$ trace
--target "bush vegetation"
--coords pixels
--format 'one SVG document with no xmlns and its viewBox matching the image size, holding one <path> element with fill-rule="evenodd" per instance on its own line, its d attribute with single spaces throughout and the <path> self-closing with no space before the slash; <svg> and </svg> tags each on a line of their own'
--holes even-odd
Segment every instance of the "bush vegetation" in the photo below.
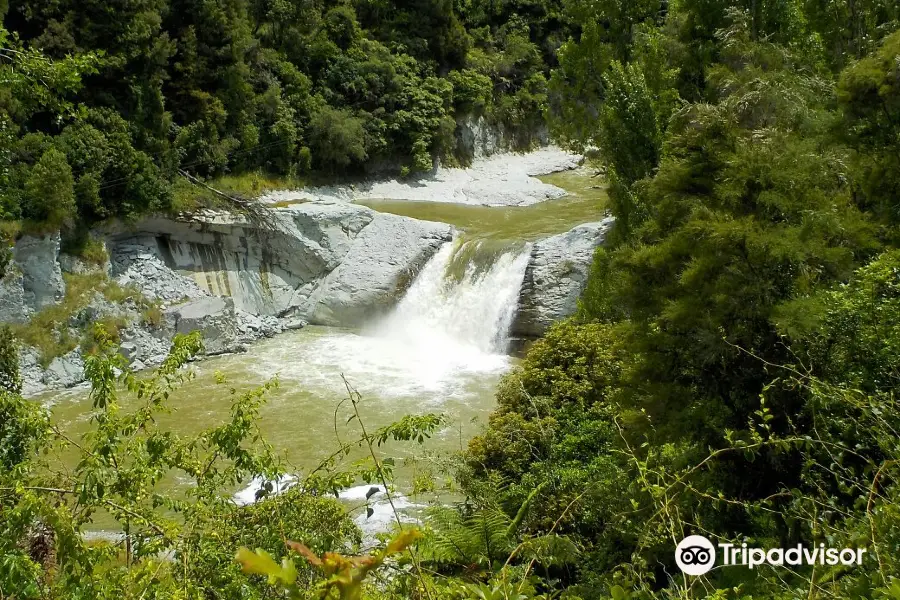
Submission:
<svg viewBox="0 0 900 600">
<path fill-rule="evenodd" d="M 433 510 L 419 533 L 397 532 L 367 556 L 350 557 L 359 535 L 326 495 L 358 479 L 389 484 L 391 467 L 373 449 L 384 442 L 423 439 L 444 422 L 437 415 L 413 416 L 372 434 L 354 414 L 371 461 L 350 471 L 337 467 L 346 445 L 290 493 L 244 509 L 228 502 L 229 486 L 252 477 L 276 478 L 282 467 L 256 432 L 255 420 L 267 389 L 235 392 L 231 420 L 189 441 L 157 428 L 153 419 L 200 340 L 180 339 L 159 374 L 140 382 L 116 357 L 110 332 L 98 329 L 87 369 L 93 388 L 95 430 L 84 440 L 69 440 L 49 424 L 45 410 L 22 399 L 10 334 L 0 334 L 0 591 L 16 597 L 274 598 L 623 599 L 900 598 L 899 406 L 900 276 L 898 189 L 900 185 L 900 13 L 895 1 L 732 1 L 511 3 L 313 4 L 290 2 L 130 3 L 111 19 L 104 2 L 10 4 L 2 36 L 0 111 L 0 208 L 5 216 L 63 223 L 71 217 L 90 220 L 170 207 L 175 164 L 208 178 L 259 169 L 297 176 L 310 168 L 348 173 L 392 154 L 419 170 L 447 151 L 453 111 L 480 110 L 522 132 L 523 143 L 544 109 L 557 139 L 576 149 L 595 149 L 608 174 L 614 237 L 597 253 L 577 317 L 555 326 L 499 384 L 497 410 L 455 465 L 463 501 Z M 698 578 L 678 573 L 673 550 L 688 533 L 757 547 L 817 546 L 867 548 L 863 564 L 716 569 Z M 98 509 L 111 512 L 125 533 L 121 546 L 85 544 L 80 531 Z M 83 458 L 74 472 L 54 473 L 41 463 L 44 449 L 56 443 L 77 444 Z M 159 494 L 154 486 L 172 470 L 196 482 L 186 500 Z M 136 412 L 120 412 L 117 383 L 135 395 Z"/>
<path fill-rule="evenodd" d="M 101 270 L 83 274 L 64 274 L 65 294 L 59 302 L 46 306 L 31 316 L 27 323 L 11 327 L 19 341 L 38 350 L 40 364 L 46 368 L 56 357 L 65 355 L 80 346 L 86 353 L 96 346 L 91 332 L 94 324 L 99 321 L 106 326 L 106 330 L 117 342 L 119 331 L 129 325 L 125 317 L 101 316 L 84 312 L 94 298 L 99 298 L 117 305 L 129 302 L 134 305 L 135 310 L 145 310 L 153 317 L 154 305 L 143 297 L 139 290 L 120 286 L 110 279 Z"/>
<path fill-rule="evenodd" d="M 133 219 L 149 211 L 190 209 L 208 199 L 178 176 L 180 169 L 246 194 L 265 190 L 258 182 L 355 175 L 374 165 L 392 164 L 407 173 L 429 170 L 437 157 L 453 162 L 463 158 L 453 141 L 457 118 L 473 114 L 505 126 L 524 149 L 542 120 L 547 96 L 546 81 L 557 45 L 574 26 L 558 16 L 561 2 L 486 7 L 457 5 L 445 0 L 425 0 L 389 6 L 383 2 L 313 3 L 236 0 L 218 4 L 184 0 L 140 0 L 123 7 L 101 0 L 13 2 L 0 4 L 0 72 L 6 88 L 0 95 L 0 220 L 24 219 L 51 228 L 112 218 Z M 544 24 L 533 29 L 523 17 L 525 12 Z"/>
</svg>

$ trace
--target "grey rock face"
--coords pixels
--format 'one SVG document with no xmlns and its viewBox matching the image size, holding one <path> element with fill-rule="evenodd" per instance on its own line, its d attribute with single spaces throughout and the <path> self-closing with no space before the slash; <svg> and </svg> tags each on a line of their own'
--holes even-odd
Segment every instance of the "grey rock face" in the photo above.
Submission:
<svg viewBox="0 0 900 600">
<path fill-rule="evenodd" d="M 45 371 L 43 378 L 43 383 L 52 388 L 71 387 L 83 381 L 84 362 L 79 352 L 75 350 L 61 357 L 54 358 Z"/>
<path fill-rule="evenodd" d="M 517 313 L 512 326 L 512 335 L 522 337 L 536 337 L 542 335 L 552 323 L 575 313 L 580 295 L 586 283 L 595 249 L 602 244 L 615 221 L 611 216 L 602 221 L 580 225 L 567 232 L 538 242 L 534 244 L 520 293 Z"/>
<path fill-rule="evenodd" d="M 44 372 L 39 363 L 39 357 L 37 349 L 26 347 L 21 349 L 19 356 L 19 364 L 23 382 L 22 389 L 23 395 L 28 396 L 34 395 L 40 393 L 46 389 L 43 379 Z"/>
<path fill-rule="evenodd" d="M 238 342 L 234 304 L 232 298 L 214 297 L 193 300 L 170 308 L 163 312 L 167 328 L 172 330 L 176 333 L 187 334 L 198 330 L 202 333 L 205 353 L 209 355 L 241 351 L 244 347 Z"/>
<path fill-rule="evenodd" d="M 60 249 L 60 236 L 58 232 L 40 237 L 24 236 L 16 243 L 14 250 L 14 259 L 23 276 L 24 302 L 32 309 L 37 310 L 55 303 L 62 298 L 65 292 L 65 287 L 60 266 L 57 260 Z"/>
<path fill-rule="evenodd" d="M 306 314 L 311 324 L 337 326 L 360 326 L 374 317 L 384 313 L 396 302 L 411 282 L 415 273 L 435 254 L 440 246 L 452 238 L 452 229 L 446 224 L 422 221 L 388 214 L 378 214 L 367 227 L 361 231 L 341 264 L 327 275 L 309 298 Z"/>
<path fill-rule="evenodd" d="M 514 141 L 503 129 L 488 124 L 487 120 L 482 116 L 468 115 L 457 120 L 456 135 L 457 150 L 465 156 L 477 159 L 487 157 L 502 151 L 508 151 L 515 146 Z M 542 146 L 549 144 L 549 132 L 546 127 L 542 127 L 532 132 L 532 138 Z"/>
<path fill-rule="evenodd" d="M 498 129 L 488 126 L 484 117 L 475 117 L 470 115 L 457 120 L 456 139 L 458 148 L 463 155 L 473 158 L 481 158 L 485 156 L 489 156 L 507 148 L 507 145 L 501 133 Z"/>
<path fill-rule="evenodd" d="M 450 226 L 379 213 L 365 207 L 337 201 L 325 200 L 293 205 L 270 213 L 276 229 L 268 230 L 239 216 L 208 213 L 183 222 L 157 218 L 138 223 L 136 231 L 114 235 L 118 241 L 113 245 L 113 273 L 120 285 L 135 284 L 144 294 L 168 304 L 208 296 L 231 297 L 238 312 L 261 317 L 291 317 L 298 324 L 307 321 L 319 324 L 354 326 L 384 310 L 409 283 L 410 275 L 432 256 L 441 242 L 451 239 Z M 268 335 L 274 326 L 257 326 L 245 318 L 244 326 L 238 328 L 239 337 Z"/>
<path fill-rule="evenodd" d="M 320 280 L 342 262 L 358 233 L 372 221 L 375 213 L 367 208 L 339 202 L 314 202 L 271 211 L 269 229 L 239 216 L 209 212 L 183 220 L 152 218 L 139 222 L 133 231 L 114 233 L 113 272 L 120 283 L 133 283 L 166 304 L 208 295 L 232 297 L 237 309 L 253 314 L 275 316 L 291 312 L 305 299 Z"/>
<path fill-rule="evenodd" d="M 84 260 L 78 257 L 64 253 L 60 253 L 58 257 L 58 261 L 62 272 L 72 274 L 109 273 L 111 265 L 108 259 L 102 264 L 95 264 Z"/>
<path fill-rule="evenodd" d="M 28 320 L 33 310 L 25 303 L 24 276 L 16 265 L 12 265 L 0 282 L 0 323 L 23 323 Z"/>
</svg>

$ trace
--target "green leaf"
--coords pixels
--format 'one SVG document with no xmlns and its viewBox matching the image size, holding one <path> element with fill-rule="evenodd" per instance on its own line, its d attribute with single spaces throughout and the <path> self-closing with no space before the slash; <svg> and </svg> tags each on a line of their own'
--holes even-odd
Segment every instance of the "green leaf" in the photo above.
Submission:
<svg viewBox="0 0 900 600">
<path fill-rule="evenodd" d="M 625 591 L 621 586 L 617 585 L 610 588 L 611 595 L 613 600 L 627 600 L 628 596 Z"/>
<path fill-rule="evenodd" d="M 279 582 L 284 585 L 293 585 L 297 578 L 297 571 L 293 562 L 286 558 L 282 559 L 282 564 L 278 565 L 269 553 L 259 548 L 254 552 L 245 547 L 241 547 L 236 554 L 235 558 L 242 566 L 243 573 L 267 576 L 269 584 Z"/>
</svg>

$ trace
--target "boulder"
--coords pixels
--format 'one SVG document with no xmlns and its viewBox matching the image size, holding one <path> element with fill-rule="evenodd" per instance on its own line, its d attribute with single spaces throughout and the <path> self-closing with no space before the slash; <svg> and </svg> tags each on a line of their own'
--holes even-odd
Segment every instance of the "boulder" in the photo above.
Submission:
<svg viewBox="0 0 900 600">
<path fill-rule="evenodd" d="M 16 244 L 14 250 L 14 259 L 23 276 L 24 301 L 31 308 L 37 311 L 45 307 L 56 303 L 64 296 L 65 287 L 60 266 L 57 260 L 60 250 L 60 236 L 59 232 L 42 236 L 23 236 Z"/>
<path fill-rule="evenodd" d="M 301 318 L 294 316 L 290 317 L 287 317 L 282 320 L 280 324 L 284 331 L 292 331 L 301 329 L 307 326 L 308 322 Z"/>
<path fill-rule="evenodd" d="M 209 355 L 241 351 L 245 348 L 238 342 L 234 304 L 232 298 L 216 297 L 207 297 L 194 300 L 166 309 L 163 314 L 167 330 L 172 333 L 188 334 L 194 331 L 200 331 L 203 337 L 204 353 Z"/>
<path fill-rule="evenodd" d="M 308 299 L 305 312 L 308 322 L 317 325 L 358 327 L 387 312 L 411 284 L 415 274 L 437 251 L 440 246 L 452 239 L 452 228 L 446 224 L 418 220 L 379 212 L 368 225 L 360 231 L 342 262 L 325 277 Z"/>
<path fill-rule="evenodd" d="M 603 243 L 614 222 L 611 216 L 602 221 L 580 225 L 565 233 L 534 243 L 520 292 L 517 313 L 511 329 L 512 336 L 525 337 L 537 337 L 543 334 L 552 323 L 572 315 L 577 310 L 579 298 L 586 284 L 595 249 Z"/>
<path fill-rule="evenodd" d="M 283 326 L 281 320 L 276 317 L 268 316 L 259 316 L 236 309 L 236 326 L 238 333 L 238 338 L 241 343 L 249 343 L 265 337 L 271 337 L 283 331 Z"/>
<path fill-rule="evenodd" d="M 120 333 L 123 341 L 120 347 L 120 353 L 130 362 L 133 369 L 138 370 L 160 364 L 166 357 L 171 344 L 168 337 L 162 338 L 154 335 L 144 327 L 136 325 L 131 325 Z M 156 333 L 164 333 L 160 331 Z"/>
<path fill-rule="evenodd" d="M 76 349 L 61 357 L 54 358 L 48 366 L 43 375 L 43 383 L 49 387 L 54 388 L 65 388 L 74 386 L 84 381 L 84 362 L 80 352 Z"/>
<path fill-rule="evenodd" d="M 38 351 L 34 348 L 25 346 L 19 351 L 19 365 L 22 378 L 22 394 L 27 397 L 38 394 L 46 390 L 48 386 L 43 382 L 44 372 L 39 362 L 40 357 Z"/>
</svg>

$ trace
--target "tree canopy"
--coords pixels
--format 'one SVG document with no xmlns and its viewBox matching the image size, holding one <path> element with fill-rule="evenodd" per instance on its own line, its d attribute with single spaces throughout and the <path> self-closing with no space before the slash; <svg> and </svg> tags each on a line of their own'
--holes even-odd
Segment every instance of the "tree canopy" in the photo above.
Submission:
<svg viewBox="0 0 900 600">
<path fill-rule="evenodd" d="M 0 594 L 13 587 L 26 597 L 143 597 L 240 598 L 292 597 L 501 599 L 900 598 L 900 407 L 897 402 L 900 355 L 900 5 L 890 0 L 448 1 L 160 0 L 9 0 L 0 39 L 0 215 L 59 227 L 171 208 L 177 169 L 203 177 L 261 169 L 287 175 L 315 172 L 346 176 L 391 159 L 408 170 L 428 170 L 436 159 L 461 160 L 452 140 L 458 118 L 482 114 L 525 148 L 545 124 L 559 143 L 587 153 L 605 175 L 616 228 L 595 256 L 577 316 L 554 326 L 498 385 L 497 406 L 483 430 L 449 466 L 462 501 L 430 511 L 423 532 L 387 539 L 368 557 L 346 557 L 357 533 L 334 504 L 320 497 L 357 477 L 388 482 L 372 444 L 430 436 L 442 419 L 416 415 L 358 441 L 375 463 L 353 473 L 313 473 L 295 494 L 240 511 L 223 500 L 225 483 L 279 472 L 267 445 L 248 445 L 265 388 L 235 397 L 231 421 L 192 442 L 157 429 L 152 417 L 199 340 L 181 338 L 156 378 L 141 384 L 108 345 L 88 362 L 98 410 L 78 468 L 50 479 L 39 458 L 49 443 L 70 442 L 50 427 L 45 410 L 22 399 L 14 343 L 0 329 Z M 673 549 L 688 534 L 702 534 L 740 546 L 866 548 L 870 555 L 860 566 L 819 565 L 751 570 L 721 568 L 696 579 L 678 572 Z M 100 509 L 109 510 L 143 544 L 121 564 L 109 546 L 93 548 L 80 537 L 80 528 Z M 164 472 L 178 468 L 196 481 L 193 502 L 181 503 L 151 493 Z M 151 404 L 135 414 L 118 414 L 117 381 Z M 48 538 L 66 553 L 55 566 L 45 552 L 25 546 Z M 364 586 L 368 574 L 392 573 Z M 290 553 L 306 560 L 298 571 Z"/>
</svg>

